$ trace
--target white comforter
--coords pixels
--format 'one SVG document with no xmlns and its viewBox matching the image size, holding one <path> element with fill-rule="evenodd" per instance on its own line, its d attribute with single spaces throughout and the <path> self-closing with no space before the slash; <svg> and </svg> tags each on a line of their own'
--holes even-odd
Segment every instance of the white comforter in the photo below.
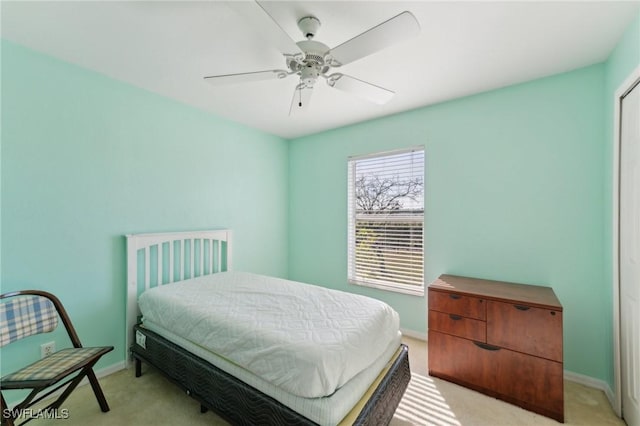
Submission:
<svg viewBox="0 0 640 426">
<path fill-rule="evenodd" d="M 152 321 L 180 336 L 224 357 L 290 393 L 309 398 L 328 396 L 374 362 L 399 334 L 399 315 L 385 303 L 366 297 L 286 280 L 240 272 L 225 272 L 158 287 L 146 291 L 139 297 L 139 304 L 144 320 Z"/>
</svg>

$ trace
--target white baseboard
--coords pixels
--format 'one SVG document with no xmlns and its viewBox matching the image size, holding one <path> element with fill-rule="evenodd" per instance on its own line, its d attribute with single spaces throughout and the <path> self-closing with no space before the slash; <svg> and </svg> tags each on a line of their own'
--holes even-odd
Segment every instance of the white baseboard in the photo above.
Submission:
<svg viewBox="0 0 640 426">
<path fill-rule="evenodd" d="M 95 371 L 96 377 L 99 378 L 107 376 L 121 370 L 125 368 L 125 361 L 121 361 L 119 362 L 101 369 Z M 81 383 L 80 385 L 84 385 L 85 384 L 89 381 L 85 378 Z"/>
<path fill-rule="evenodd" d="M 601 390 L 604 392 L 612 407 L 616 406 L 616 400 L 613 392 L 608 383 L 602 380 L 598 379 L 588 376 L 566 370 L 564 370 L 564 379 L 571 381 L 590 387 Z"/>
<path fill-rule="evenodd" d="M 106 367 L 99 370 L 95 370 L 96 377 L 99 379 L 103 377 L 107 376 L 121 370 L 125 368 L 125 361 L 121 361 Z M 49 400 L 53 398 L 57 398 L 65 389 L 60 389 L 43 400 L 44 401 Z M 7 405 L 12 408 L 23 399 L 19 399 L 17 400 L 11 400 L 7 401 Z M 77 387 L 83 386 L 89 384 L 89 380 L 85 377 L 80 383 Z"/>
<path fill-rule="evenodd" d="M 416 339 L 420 340 L 425 341 L 427 340 L 427 336 L 426 333 L 418 332 L 413 330 L 405 329 L 401 329 L 402 334 L 405 336 Z"/>
</svg>

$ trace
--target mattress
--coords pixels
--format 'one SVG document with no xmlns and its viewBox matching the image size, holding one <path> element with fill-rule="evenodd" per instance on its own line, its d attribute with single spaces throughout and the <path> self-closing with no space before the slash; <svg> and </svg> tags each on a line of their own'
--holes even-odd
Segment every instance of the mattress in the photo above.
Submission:
<svg viewBox="0 0 640 426">
<path fill-rule="evenodd" d="M 213 353 L 251 373 L 288 394 L 310 399 L 325 397 L 333 394 L 360 373 L 373 366 L 392 345 L 398 346 L 399 326 L 398 314 L 383 302 L 366 297 L 296 282 L 241 272 L 225 272 L 148 289 L 139 297 L 139 304 L 144 322 Z"/>
<path fill-rule="evenodd" d="M 339 424 L 352 410 L 367 392 L 390 361 L 392 361 L 400 345 L 401 337 L 399 333 L 378 359 L 368 368 L 358 374 L 329 397 L 315 398 L 305 398 L 291 394 L 272 384 L 228 360 L 210 352 L 206 349 L 168 331 L 150 321 L 145 321 L 144 327 L 183 348 L 272 398 L 321 426 L 334 426 Z"/>
</svg>

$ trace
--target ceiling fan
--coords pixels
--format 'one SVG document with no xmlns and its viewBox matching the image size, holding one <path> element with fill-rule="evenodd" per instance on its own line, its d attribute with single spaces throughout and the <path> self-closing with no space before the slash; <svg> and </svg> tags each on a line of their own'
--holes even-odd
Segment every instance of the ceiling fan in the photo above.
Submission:
<svg viewBox="0 0 640 426">
<path fill-rule="evenodd" d="M 305 39 L 296 43 L 289 36 L 257 1 L 249 2 L 242 1 L 227 3 L 255 27 L 268 42 L 273 44 L 284 56 L 287 69 L 279 69 L 209 76 L 203 78 L 214 86 L 272 79 L 283 79 L 292 75 L 299 76 L 299 82 L 296 86 L 289 111 L 290 115 L 308 107 L 315 84 L 319 78 L 324 78 L 328 86 L 350 93 L 377 104 L 384 104 L 392 98 L 394 92 L 385 88 L 333 70 L 381 50 L 418 34 L 420 27 L 415 17 L 409 12 L 405 11 L 373 27 L 336 47 L 332 48 L 314 39 L 321 24 L 316 16 L 303 16 L 297 23 Z"/>
</svg>

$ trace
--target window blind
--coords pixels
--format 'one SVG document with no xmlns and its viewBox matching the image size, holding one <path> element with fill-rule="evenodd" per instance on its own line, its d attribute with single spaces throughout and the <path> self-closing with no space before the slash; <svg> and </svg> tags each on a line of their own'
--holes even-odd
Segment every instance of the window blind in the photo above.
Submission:
<svg viewBox="0 0 640 426">
<path fill-rule="evenodd" d="M 348 278 L 351 283 L 422 295 L 424 291 L 424 256 L 423 237 L 424 215 L 424 148 L 413 148 L 412 149 L 350 158 L 348 162 Z"/>
</svg>

